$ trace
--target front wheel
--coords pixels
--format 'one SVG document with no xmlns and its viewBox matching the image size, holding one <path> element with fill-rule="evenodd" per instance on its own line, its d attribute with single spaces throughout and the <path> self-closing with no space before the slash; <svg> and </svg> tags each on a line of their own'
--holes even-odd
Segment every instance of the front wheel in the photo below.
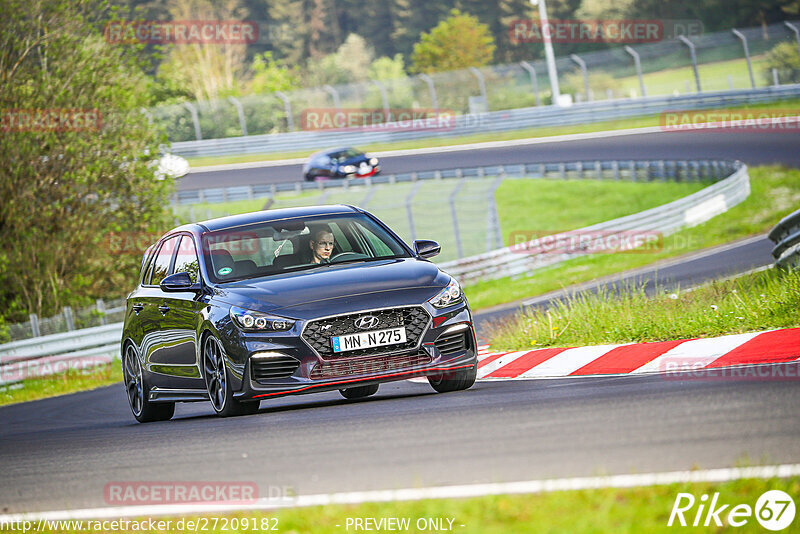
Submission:
<svg viewBox="0 0 800 534">
<path fill-rule="evenodd" d="M 204 376 L 212 407 L 219 416 L 225 417 L 254 414 L 259 410 L 260 401 L 241 402 L 234 398 L 224 357 L 224 353 L 220 343 L 214 336 L 210 335 L 205 338 L 203 346 L 203 362 Z"/>
<path fill-rule="evenodd" d="M 428 376 L 428 380 L 433 389 L 440 393 L 450 392 L 454 391 L 465 390 L 471 387 L 475 382 L 477 375 L 477 364 L 465 369 L 459 369 L 454 371 L 442 373 L 437 375 Z"/>
<path fill-rule="evenodd" d="M 148 388 L 136 350 L 132 344 L 128 344 L 125 349 L 122 363 L 124 383 L 130 408 L 132 413 L 138 422 L 143 423 L 168 420 L 174 415 L 175 403 L 153 403 L 148 398 Z"/>
<path fill-rule="evenodd" d="M 373 385 L 368 385 L 349 388 L 339 390 L 342 396 L 347 399 L 355 399 L 364 398 L 373 395 L 378 392 L 379 387 L 378 383 Z"/>
</svg>

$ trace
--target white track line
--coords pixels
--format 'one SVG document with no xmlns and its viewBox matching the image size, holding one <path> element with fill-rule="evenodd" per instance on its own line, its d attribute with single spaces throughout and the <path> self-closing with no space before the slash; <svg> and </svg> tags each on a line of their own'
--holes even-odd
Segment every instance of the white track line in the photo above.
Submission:
<svg viewBox="0 0 800 534">
<path fill-rule="evenodd" d="M 250 504 L 184 504 L 112 507 L 0 515 L 0 525 L 23 521 L 109 519 L 115 518 L 220 513 L 247 510 L 266 510 L 327 505 L 349 505 L 373 502 L 412 501 L 426 499 L 445 499 L 478 497 L 490 495 L 523 494 L 610 488 L 627 488 L 680 483 L 721 482 L 744 479 L 786 478 L 800 475 L 800 464 L 783 464 L 781 465 L 637 474 L 551 479 L 496 483 L 352 492 L 300 496 L 286 500 L 262 499 Z"/>
</svg>

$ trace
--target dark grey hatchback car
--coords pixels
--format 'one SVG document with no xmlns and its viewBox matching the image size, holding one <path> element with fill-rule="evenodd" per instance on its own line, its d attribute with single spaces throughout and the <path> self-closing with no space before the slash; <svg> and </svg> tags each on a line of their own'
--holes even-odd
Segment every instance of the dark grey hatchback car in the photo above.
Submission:
<svg viewBox="0 0 800 534">
<path fill-rule="evenodd" d="M 322 206 L 257 212 L 181 226 L 167 233 L 144 254 L 138 287 L 129 295 L 121 345 L 125 389 L 133 415 L 140 422 L 170 419 L 176 402 L 209 401 L 218 415 L 226 416 L 256 413 L 261 400 L 279 396 L 337 390 L 348 399 L 376 394 L 380 383 L 424 376 L 438 393 L 466 389 L 474 384 L 477 371 L 477 345 L 470 308 L 457 282 L 428 260 L 441 250 L 434 241 L 415 241 L 412 249 L 372 214 L 350 206 Z"/>
</svg>

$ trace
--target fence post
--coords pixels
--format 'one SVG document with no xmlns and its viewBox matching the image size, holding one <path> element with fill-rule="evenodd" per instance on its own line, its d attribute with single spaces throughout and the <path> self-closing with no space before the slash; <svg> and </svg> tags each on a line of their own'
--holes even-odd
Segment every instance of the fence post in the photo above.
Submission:
<svg viewBox="0 0 800 534">
<path fill-rule="evenodd" d="M 795 38 L 797 43 L 798 50 L 798 54 L 800 57 L 800 29 L 799 29 L 794 25 L 787 21 L 784 21 L 784 25 L 791 31 L 795 34 Z"/>
<path fill-rule="evenodd" d="M 584 91 L 585 97 L 587 102 L 592 100 L 591 95 L 589 88 L 588 72 L 586 64 L 584 60 L 575 54 L 570 54 L 570 59 L 577 64 L 580 68 L 582 73 L 584 84 Z"/>
<path fill-rule="evenodd" d="M 387 123 L 391 122 L 391 112 L 388 101 L 388 97 L 386 89 L 384 85 L 380 81 L 376 80 L 371 80 L 372 83 L 377 86 L 380 92 L 385 116 L 383 123 Z"/>
<path fill-rule="evenodd" d="M 434 114 L 438 116 L 438 102 L 437 95 L 433 79 L 425 73 L 417 75 L 422 80 L 427 84 L 432 104 L 434 110 Z"/>
<path fill-rule="evenodd" d="M 288 97 L 284 92 L 280 91 L 275 91 L 274 93 L 278 98 L 282 100 L 287 120 L 287 127 L 290 132 L 295 131 L 295 128 L 293 120 L 291 105 L 290 101 Z"/>
<path fill-rule="evenodd" d="M 410 192 L 407 196 L 405 202 L 410 231 L 411 240 L 412 242 L 416 240 L 416 232 L 413 217 L 412 202 L 414 197 L 422 184 L 423 183 L 419 181 L 415 183 Z"/>
<path fill-rule="evenodd" d="M 73 313 L 71 307 L 67 306 L 63 308 L 63 315 L 65 320 L 67 331 L 75 331 L 74 318 Z"/>
<path fill-rule="evenodd" d="M 495 180 L 488 193 L 488 219 L 486 239 L 486 251 L 488 252 L 494 249 L 493 243 L 496 243 L 498 248 L 502 247 L 503 245 L 498 213 L 496 204 L 495 193 L 497 189 L 505 179 L 505 175 L 499 175 Z"/>
<path fill-rule="evenodd" d="M 229 96 L 228 99 L 236 108 L 243 137 L 248 135 L 245 117 L 241 103 L 237 99 L 232 96 Z"/>
<path fill-rule="evenodd" d="M 104 303 L 103 299 L 96 299 L 96 308 L 99 314 L 100 324 L 105 326 L 107 323 L 105 303 Z"/>
<path fill-rule="evenodd" d="M 773 84 L 776 87 L 780 85 L 779 81 L 778 72 L 776 68 L 772 68 Z"/>
<path fill-rule="evenodd" d="M 533 90 L 535 97 L 535 102 L 536 106 L 541 106 L 541 101 L 540 96 L 538 88 L 538 82 L 536 72 L 533 66 L 526 61 L 521 61 L 520 65 L 529 73 Z"/>
<path fill-rule="evenodd" d="M 633 57 L 642 96 L 643 97 L 647 96 L 646 89 L 644 84 L 642 71 L 639 54 L 630 46 L 626 45 L 624 49 L 627 53 Z"/>
<path fill-rule="evenodd" d="M 701 88 L 701 84 L 699 74 L 696 55 L 695 46 L 689 39 L 682 35 L 679 35 L 678 38 L 689 48 L 696 84 L 697 91 L 698 93 L 702 92 Z"/>
<path fill-rule="evenodd" d="M 477 78 L 479 85 L 480 92 L 487 112 L 489 111 L 489 107 L 484 75 L 480 70 L 475 67 L 469 67 L 470 72 Z"/>
<path fill-rule="evenodd" d="M 37 314 L 30 314 L 29 317 L 31 325 L 32 337 L 40 337 L 41 333 L 40 328 L 38 316 Z"/>
<path fill-rule="evenodd" d="M 460 231 L 458 223 L 456 204 L 456 197 L 466 181 L 467 179 L 461 178 L 449 196 L 449 201 L 455 242 L 456 246 L 457 256 L 459 259 L 464 257 Z"/>
<path fill-rule="evenodd" d="M 732 33 L 741 40 L 743 47 L 747 65 L 752 88 L 755 88 L 756 86 L 752 69 L 751 61 L 749 51 L 747 39 L 745 35 L 737 29 L 732 29 Z"/>
<path fill-rule="evenodd" d="M 322 86 L 324 90 L 330 94 L 332 98 L 337 111 L 341 111 L 341 106 L 340 97 L 338 92 L 335 88 L 328 84 Z"/>
<path fill-rule="evenodd" d="M 193 104 L 188 102 L 184 102 L 184 107 L 189 110 L 191 115 L 194 126 L 196 139 L 198 141 L 202 140 L 202 136 L 201 131 L 197 109 Z"/>
</svg>

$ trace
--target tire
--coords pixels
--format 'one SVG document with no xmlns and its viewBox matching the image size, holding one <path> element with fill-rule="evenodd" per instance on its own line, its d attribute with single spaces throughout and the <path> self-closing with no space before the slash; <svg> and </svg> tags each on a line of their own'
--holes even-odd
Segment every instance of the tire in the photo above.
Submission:
<svg viewBox="0 0 800 534">
<path fill-rule="evenodd" d="M 378 392 L 379 387 L 378 383 L 373 385 L 368 385 L 349 388 L 339 390 L 340 394 L 347 399 L 355 399 L 364 398 L 373 395 Z"/>
<path fill-rule="evenodd" d="M 131 412 L 138 422 L 144 423 L 170 420 L 174 414 L 175 403 L 155 403 L 150 401 L 147 394 L 149 390 L 136 349 L 131 343 L 125 346 L 122 365 L 123 371 L 123 379 Z"/>
<path fill-rule="evenodd" d="M 442 393 L 465 390 L 471 387 L 475 382 L 477 375 L 477 363 L 471 367 L 466 369 L 462 369 L 437 375 L 428 376 L 428 380 L 433 389 L 440 393 Z"/>
<path fill-rule="evenodd" d="M 204 338 L 202 349 L 203 363 L 203 374 L 212 407 L 218 416 L 225 417 L 256 414 L 260 405 L 260 401 L 239 401 L 233 397 L 233 393 L 230 383 L 229 375 L 225 361 L 225 354 L 219 341 L 213 335 L 209 335 Z"/>
</svg>

